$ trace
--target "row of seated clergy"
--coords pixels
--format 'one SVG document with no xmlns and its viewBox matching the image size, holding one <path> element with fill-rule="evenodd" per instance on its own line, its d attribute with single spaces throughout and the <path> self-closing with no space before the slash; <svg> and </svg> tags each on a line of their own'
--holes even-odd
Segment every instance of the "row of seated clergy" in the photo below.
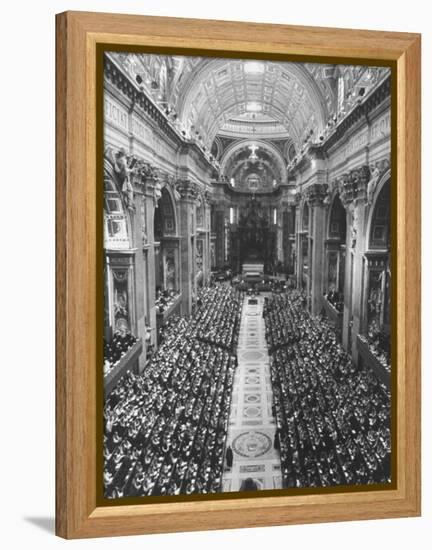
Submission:
<svg viewBox="0 0 432 550">
<path fill-rule="evenodd" d="M 150 361 L 142 375 L 127 374 L 106 400 L 104 411 L 105 424 L 104 441 L 104 485 L 106 497 L 166 495 L 219 492 L 221 488 L 224 455 L 234 375 L 237 361 L 234 351 L 238 337 L 241 296 L 231 288 L 213 287 L 200 290 L 201 305 L 190 318 L 176 318 L 164 327 L 162 343 Z"/>
<path fill-rule="evenodd" d="M 274 401 L 273 410 L 277 425 L 277 443 L 280 452 L 284 487 L 296 487 L 359 484 L 388 483 L 391 477 L 390 396 L 385 386 L 381 384 L 371 371 L 359 371 L 339 343 L 330 325 L 320 318 L 314 318 L 304 309 L 302 291 L 292 291 L 283 295 L 275 295 L 268 301 L 265 313 L 267 340 L 272 351 L 270 365 Z"/>
</svg>

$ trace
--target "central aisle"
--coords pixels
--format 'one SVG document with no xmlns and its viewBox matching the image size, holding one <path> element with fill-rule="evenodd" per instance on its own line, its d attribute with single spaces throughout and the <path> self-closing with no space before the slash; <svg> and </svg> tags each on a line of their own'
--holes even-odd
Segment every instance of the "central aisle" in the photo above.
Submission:
<svg viewBox="0 0 432 550">
<path fill-rule="evenodd" d="M 252 478 L 260 489 L 278 489 L 282 487 L 279 454 L 274 450 L 275 420 L 272 415 L 272 390 L 269 369 L 269 359 L 265 335 L 265 323 L 262 315 L 264 300 L 264 296 L 245 297 L 243 303 L 238 347 L 237 351 L 238 365 L 234 380 L 229 426 L 226 446 L 231 445 L 234 457 L 233 465 L 230 471 L 225 465 L 222 492 L 239 491 L 245 479 Z"/>
</svg>

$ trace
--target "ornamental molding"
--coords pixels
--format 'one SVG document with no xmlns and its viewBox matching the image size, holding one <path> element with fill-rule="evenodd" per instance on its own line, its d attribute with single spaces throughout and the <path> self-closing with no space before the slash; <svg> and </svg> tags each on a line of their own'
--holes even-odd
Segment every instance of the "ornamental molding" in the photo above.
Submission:
<svg viewBox="0 0 432 550">
<path fill-rule="evenodd" d="M 196 201 L 199 195 L 197 187 L 195 183 L 188 179 L 181 179 L 176 181 L 176 189 L 179 194 L 180 198 L 183 200 Z"/>
<path fill-rule="evenodd" d="M 370 177 L 370 169 L 368 165 L 363 165 L 343 174 L 334 181 L 334 188 L 336 188 L 339 193 L 340 198 L 343 205 L 346 209 L 352 203 L 357 204 L 361 202 L 366 202 L 367 196 L 367 187 Z"/>
<path fill-rule="evenodd" d="M 307 188 L 305 192 L 306 200 L 310 206 L 322 206 L 328 198 L 328 184 L 313 184 Z"/>
<path fill-rule="evenodd" d="M 339 194 L 342 204 L 347 209 L 352 202 L 355 206 L 360 203 L 372 204 L 379 180 L 390 168 L 390 160 L 386 158 L 378 161 L 370 165 L 366 164 L 345 173 L 341 176 L 333 181 L 333 187 Z"/>
<path fill-rule="evenodd" d="M 379 182 L 382 176 L 389 171 L 390 167 L 390 162 L 389 158 L 385 158 L 370 165 L 370 178 L 367 185 L 367 204 L 371 205 L 374 199 L 375 193 Z"/>
</svg>

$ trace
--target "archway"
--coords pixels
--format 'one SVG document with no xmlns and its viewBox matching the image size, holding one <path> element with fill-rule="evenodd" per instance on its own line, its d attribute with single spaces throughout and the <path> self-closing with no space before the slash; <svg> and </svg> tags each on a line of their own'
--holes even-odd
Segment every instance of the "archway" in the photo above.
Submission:
<svg viewBox="0 0 432 550">
<path fill-rule="evenodd" d="M 310 246 L 311 246 L 309 234 L 310 216 L 310 209 L 306 201 L 303 206 L 301 217 L 301 227 L 299 247 L 299 255 L 301 282 L 302 288 L 309 289 L 310 265 L 310 257 L 311 253 Z"/>
<path fill-rule="evenodd" d="M 367 236 L 367 244 L 368 248 L 366 254 L 367 262 L 366 283 L 367 283 L 364 326 L 363 331 L 370 345 L 374 347 L 381 356 L 382 360 L 390 364 L 390 336 L 391 314 L 391 256 L 390 252 L 391 234 L 391 183 L 390 174 L 386 174 L 377 188 L 376 197 L 371 207 L 369 224 Z"/>
<path fill-rule="evenodd" d="M 114 168 L 116 160 L 112 152 L 108 151 L 104 159 L 104 208 L 103 212 L 104 228 L 104 246 L 105 250 L 104 265 L 104 376 L 116 371 L 120 371 L 122 367 L 122 359 L 127 351 L 135 345 L 139 345 L 136 335 L 136 310 L 134 280 L 135 280 L 132 229 L 132 223 L 122 189 L 122 184 L 119 179 Z"/>
<path fill-rule="evenodd" d="M 326 254 L 327 270 L 325 282 L 325 296 L 330 304 L 340 313 L 343 311 L 344 299 L 345 266 L 346 254 L 346 212 L 340 199 L 339 194 L 335 194 L 330 209 L 328 220 L 326 247 Z"/>
<path fill-rule="evenodd" d="M 177 221 L 175 201 L 166 185 L 161 191 L 161 195 L 155 207 L 153 220 L 154 224 L 154 263 L 155 293 L 155 302 L 158 336 L 162 327 L 170 316 L 179 310 L 180 304 L 179 254 L 179 244 L 177 234 Z"/>
</svg>

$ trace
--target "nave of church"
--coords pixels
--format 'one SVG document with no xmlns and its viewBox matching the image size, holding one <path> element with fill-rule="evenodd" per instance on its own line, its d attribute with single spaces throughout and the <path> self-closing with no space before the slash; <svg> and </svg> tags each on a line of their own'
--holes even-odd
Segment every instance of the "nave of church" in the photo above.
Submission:
<svg viewBox="0 0 432 550">
<path fill-rule="evenodd" d="M 380 484 L 391 482 L 391 253 L 390 70 L 376 67 L 189 57 L 113 52 L 105 55 L 104 78 L 104 336 L 103 488 L 106 498 L 166 496 Z"/>
</svg>

